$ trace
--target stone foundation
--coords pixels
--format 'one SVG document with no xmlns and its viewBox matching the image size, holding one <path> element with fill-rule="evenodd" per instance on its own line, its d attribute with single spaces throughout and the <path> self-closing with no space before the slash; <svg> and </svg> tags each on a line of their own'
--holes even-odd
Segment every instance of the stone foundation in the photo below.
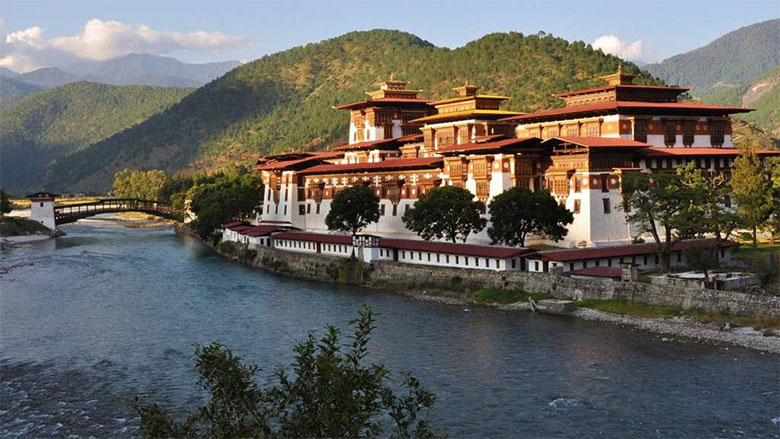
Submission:
<svg viewBox="0 0 780 439">
<path fill-rule="evenodd" d="M 455 297 L 472 301 L 474 292 L 481 288 L 488 287 L 547 294 L 557 298 L 592 299 L 611 299 L 618 298 L 650 304 L 676 306 L 685 309 L 701 309 L 708 312 L 723 312 L 735 315 L 763 315 L 780 320 L 780 297 L 748 294 L 740 292 L 703 289 L 689 289 L 636 282 L 620 282 L 598 279 L 578 279 L 554 274 L 514 271 L 508 272 L 413 265 L 389 261 L 383 261 L 367 264 L 336 257 L 322 255 L 287 252 L 268 247 L 257 246 L 257 257 L 246 264 L 279 274 L 302 279 L 363 285 L 391 290 L 422 291 L 444 297 Z"/>
</svg>

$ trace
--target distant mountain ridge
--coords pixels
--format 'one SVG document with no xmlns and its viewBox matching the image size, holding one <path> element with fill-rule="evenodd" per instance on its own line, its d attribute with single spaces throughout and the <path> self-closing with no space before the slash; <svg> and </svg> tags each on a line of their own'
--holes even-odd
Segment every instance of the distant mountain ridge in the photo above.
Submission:
<svg viewBox="0 0 780 439">
<path fill-rule="evenodd" d="M 745 113 L 738 117 L 744 121 L 753 123 L 775 135 L 780 137 L 780 65 L 765 74 L 755 82 L 743 84 L 708 95 L 703 100 L 712 104 L 741 106 L 755 109 L 755 112 Z"/>
<path fill-rule="evenodd" d="M 230 61 L 196 64 L 184 63 L 173 58 L 148 54 L 130 54 L 120 57 L 101 61 L 83 60 L 64 67 L 46 67 L 21 74 L 6 68 L 0 68 L 0 77 L 9 78 L 46 88 L 50 88 L 73 82 L 86 81 L 117 85 L 141 85 L 187 87 L 199 87 L 223 75 L 234 68 L 242 64 L 237 61 Z"/>
<path fill-rule="evenodd" d="M 646 64 L 642 69 L 672 84 L 692 87 L 691 94 L 696 97 L 702 98 L 719 90 L 753 82 L 770 70 L 780 65 L 780 19 L 774 19 L 743 27 L 730 32 L 702 47 L 689 52 L 674 56 L 656 64 Z"/>
</svg>

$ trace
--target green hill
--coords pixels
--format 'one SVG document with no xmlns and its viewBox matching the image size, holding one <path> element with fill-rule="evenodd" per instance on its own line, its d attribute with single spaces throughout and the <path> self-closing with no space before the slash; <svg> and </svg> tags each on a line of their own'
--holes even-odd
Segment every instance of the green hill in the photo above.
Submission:
<svg viewBox="0 0 780 439">
<path fill-rule="evenodd" d="M 23 99 L 0 111 L 0 186 L 15 190 L 39 188 L 41 172 L 52 160 L 83 149 L 112 135 L 140 123 L 191 93 L 192 89 L 138 86 L 114 86 L 94 83 L 80 82 L 38 92 Z"/>
<path fill-rule="evenodd" d="M 0 76 L 0 109 L 4 108 L 35 92 L 44 89 L 38 86 L 2 76 Z"/>
<path fill-rule="evenodd" d="M 776 67 L 756 81 L 751 83 L 741 85 L 714 93 L 704 98 L 705 102 L 721 105 L 730 105 L 741 106 L 755 109 L 756 111 L 740 115 L 740 119 L 753 123 L 772 133 L 776 136 L 780 136 L 780 67 Z"/>
<path fill-rule="evenodd" d="M 425 97 L 438 98 L 454 95 L 450 90 L 468 80 L 482 86 L 482 92 L 497 92 L 511 96 L 507 108 L 528 111 L 562 104 L 552 93 L 601 84 L 595 77 L 616 71 L 620 59 L 594 50 L 582 41 L 573 43 L 545 34 L 525 36 L 519 33 L 493 33 L 456 49 L 439 48 L 413 35 L 398 31 L 376 30 L 349 33 L 339 37 L 273 54 L 241 66 L 196 91 L 166 111 L 129 130 L 117 134 L 85 150 L 57 161 L 47 172 L 46 187 L 52 190 L 71 190 L 90 191 L 107 189 L 114 171 L 123 168 L 160 168 L 170 171 L 185 169 L 213 169 L 229 162 L 252 163 L 258 154 L 294 149 L 316 149 L 347 140 L 348 113 L 332 109 L 333 105 L 366 98 L 364 92 L 375 88 L 372 84 L 391 75 L 410 81 L 413 88 L 423 88 Z M 627 70 L 638 72 L 637 66 L 626 64 Z M 639 81 L 652 82 L 652 78 L 645 74 Z"/>
<path fill-rule="evenodd" d="M 767 72 L 780 64 L 780 19 L 774 19 L 741 28 L 724 35 L 705 46 L 686 53 L 669 58 L 658 64 L 650 64 L 643 66 L 644 70 L 664 80 L 668 83 L 693 87 L 691 94 L 696 97 L 702 98 L 723 88 L 728 88 L 755 81 Z"/>
</svg>

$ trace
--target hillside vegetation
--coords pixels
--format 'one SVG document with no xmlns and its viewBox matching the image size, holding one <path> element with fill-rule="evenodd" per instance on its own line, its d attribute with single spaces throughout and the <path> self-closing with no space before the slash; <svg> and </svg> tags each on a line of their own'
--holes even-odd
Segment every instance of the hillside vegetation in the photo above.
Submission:
<svg viewBox="0 0 780 439">
<path fill-rule="evenodd" d="M 52 160 L 83 149 L 112 135 L 140 123 L 191 93 L 192 89 L 138 86 L 114 86 L 102 84 L 80 82 L 42 91 L 29 96 L 0 111 L 0 186 L 15 190 L 24 190 L 37 188 L 42 170 Z"/>
<path fill-rule="evenodd" d="M 691 94 L 696 97 L 701 98 L 725 88 L 729 88 L 753 82 L 770 70 L 780 65 L 780 19 L 774 19 L 744 27 L 728 33 L 705 46 L 692 51 L 671 57 L 658 64 L 650 64 L 643 66 L 644 70 L 666 81 L 667 83 L 693 87 Z"/>
<path fill-rule="evenodd" d="M 42 88 L 38 86 L 20 81 L 10 78 L 0 76 L 0 109 L 8 106 L 37 91 L 42 90 Z"/>
<path fill-rule="evenodd" d="M 705 101 L 713 104 L 743 106 L 755 109 L 756 111 L 739 115 L 740 119 L 753 123 L 771 132 L 776 136 L 780 136 L 780 67 L 776 67 L 758 80 L 752 83 L 742 85 L 718 92 L 704 98 Z"/>
<path fill-rule="evenodd" d="M 552 93 L 602 84 L 596 77 L 615 71 L 620 60 L 593 49 L 583 42 L 570 42 L 544 34 L 525 36 L 519 33 L 493 33 L 454 50 L 437 47 L 413 35 L 399 31 L 375 30 L 366 32 L 353 32 L 339 37 L 273 54 L 236 68 L 183 99 L 179 104 L 131 129 L 117 134 L 87 149 L 57 161 L 49 170 L 45 182 L 47 188 L 88 191 L 107 190 L 115 171 L 126 167 L 142 169 L 159 168 L 167 171 L 215 169 L 229 163 L 251 163 L 260 154 L 296 149 L 320 149 L 346 140 L 349 116 L 346 112 L 333 110 L 331 106 L 366 98 L 364 92 L 376 88 L 372 84 L 391 75 L 411 81 L 410 87 L 424 89 L 423 97 L 435 98 L 452 97 L 450 89 L 468 80 L 482 86 L 482 92 L 502 93 L 512 97 L 506 107 L 513 110 L 531 111 L 563 104 Z M 654 82 L 649 75 L 643 74 L 638 82 Z M 628 63 L 626 70 L 638 72 L 637 66 Z"/>
</svg>

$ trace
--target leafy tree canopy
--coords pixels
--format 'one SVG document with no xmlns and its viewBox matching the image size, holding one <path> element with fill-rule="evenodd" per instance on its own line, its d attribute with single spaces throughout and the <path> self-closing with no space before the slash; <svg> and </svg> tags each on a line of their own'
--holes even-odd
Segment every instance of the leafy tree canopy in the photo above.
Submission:
<svg viewBox="0 0 780 439">
<path fill-rule="evenodd" d="M 746 151 L 735 159 L 731 177 L 732 179 L 733 195 L 738 205 L 738 212 L 747 226 L 751 227 L 753 231 L 753 246 L 757 245 L 757 230 L 768 220 L 771 213 L 772 202 L 771 197 L 771 184 L 767 180 L 764 165 L 753 151 Z"/>
<path fill-rule="evenodd" d="M 485 206 L 482 202 L 474 200 L 474 195 L 466 189 L 450 186 L 445 186 L 432 189 L 429 193 L 423 194 L 405 214 L 402 219 L 408 229 L 414 231 L 425 240 L 438 239 L 446 239 L 454 243 L 458 240 L 466 241 L 467 237 L 472 233 L 477 233 L 485 227 L 487 220 L 481 216 Z"/>
<path fill-rule="evenodd" d="M 227 439 L 242 438 L 376 438 L 390 428 L 390 438 L 434 438 L 442 435 L 433 429 L 428 418 L 428 412 L 436 400 L 435 395 L 423 387 L 419 380 L 407 373 L 400 387 L 406 391 L 400 395 L 389 384 L 389 372 L 382 364 L 366 364 L 369 341 L 376 324 L 371 309 L 366 307 L 352 323 L 355 329 L 349 345 L 342 346 L 340 330 L 330 325 L 319 340 L 312 332 L 294 347 L 295 361 L 290 367 L 277 367 L 275 375 L 278 384 L 265 388 L 258 386 L 254 378 L 260 367 L 245 362 L 219 343 L 196 347 L 196 370 L 200 377 L 197 384 L 209 394 L 209 403 L 190 413 L 184 420 L 177 420 L 157 404 L 144 404 L 136 397 L 135 406 L 141 418 L 143 436 L 149 438 L 174 437 Z"/>
<path fill-rule="evenodd" d="M 495 197 L 491 202 L 489 206 L 491 225 L 488 229 L 488 234 L 494 243 L 500 243 L 510 246 L 525 246 L 525 240 L 528 234 L 534 234 L 544 236 L 555 241 L 562 239 L 567 233 L 566 225 L 573 223 L 573 214 L 557 202 L 548 191 L 538 191 L 532 192 L 524 188 L 515 187 L 507 190 Z"/>
<path fill-rule="evenodd" d="M 338 193 L 332 200 L 330 210 L 325 219 L 325 223 L 329 230 L 351 233 L 353 235 L 357 234 L 360 230 L 370 224 L 378 221 L 380 216 L 379 207 L 379 200 L 368 186 L 352 186 Z"/>
</svg>

